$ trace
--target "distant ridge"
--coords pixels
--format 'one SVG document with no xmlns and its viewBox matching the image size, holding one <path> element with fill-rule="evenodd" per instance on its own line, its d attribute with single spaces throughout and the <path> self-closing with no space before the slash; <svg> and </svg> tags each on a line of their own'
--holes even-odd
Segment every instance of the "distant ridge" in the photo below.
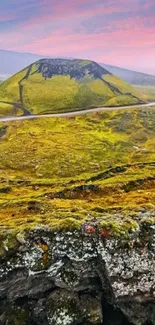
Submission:
<svg viewBox="0 0 155 325">
<path fill-rule="evenodd" d="M 127 69 L 122 68 L 110 65 L 104 64 L 105 63 L 100 63 L 100 65 L 112 73 L 116 75 L 127 82 L 134 85 L 155 86 L 155 76 L 153 75 L 148 74 L 140 72 L 134 71 Z"/>
<path fill-rule="evenodd" d="M 23 69 L 26 66 L 39 59 L 40 59 L 40 56 L 38 55 L 26 53 L 19 53 L 17 52 L 4 50 L 0 49 L 0 63 L 1 61 L 0 68 L 0 75 L 12 75 Z"/>
<path fill-rule="evenodd" d="M 30 64 L 40 59 L 44 58 L 40 55 L 28 53 L 20 53 L 12 51 L 2 50 L 0 48 L 0 64 L 0 75 L 0 80 L 2 80 L 1 75 L 3 75 L 7 78 L 8 75 L 12 75 L 23 69 Z M 140 85 L 148 85 L 155 86 L 155 76 L 148 74 L 143 73 L 129 70 L 130 69 L 125 69 L 118 67 L 101 63 L 99 63 L 100 65 L 113 74 L 114 74 L 123 79 L 127 82 L 131 84 Z M 51 58 L 55 58 L 53 57 L 51 56 Z M 63 59 L 63 54 L 62 57 Z M 68 58 L 71 59 L 73 58 Z"/>
</svg>

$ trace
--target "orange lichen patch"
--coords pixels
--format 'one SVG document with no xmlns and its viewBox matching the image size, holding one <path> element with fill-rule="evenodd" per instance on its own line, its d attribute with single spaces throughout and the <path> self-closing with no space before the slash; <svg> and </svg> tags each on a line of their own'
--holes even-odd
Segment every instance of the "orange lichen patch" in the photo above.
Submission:
<svg viewBox="0 0 155 325">
<path fill-rule="evenodd" d="M 49 249 L 48 245 L 46 244 L 44 244 L 40 242 L 39 244 L 38 242 L 38 246 L 44 251 L 44 253 L 48 251 Z"/>
<path fill-rule="evenodd" d="M 41 242 L 37 242 L 37 244 L 43 251 L 42 262 L 45 267 L 47 265 L 49 260 L 48 255 L 49 246 L 46 244 Z"/>
<path fill-rule="evenodd" d="M 100 232 L 101 238 L 106 239 L 110 237 L 110 232 L 107 228 L 103 228 Z"/>
<path fill-rule="evenodd" d="M 129 241 L 128 244 L 129 247 L 132 248 L 134 247 L 134 241 Z"/>
<path fill-rule="evenodd" d="M 42 262 L 45 267 L 48 263 L 49 259 L 47 254 L 43 254 L 42 261 Z"/>
</svg>

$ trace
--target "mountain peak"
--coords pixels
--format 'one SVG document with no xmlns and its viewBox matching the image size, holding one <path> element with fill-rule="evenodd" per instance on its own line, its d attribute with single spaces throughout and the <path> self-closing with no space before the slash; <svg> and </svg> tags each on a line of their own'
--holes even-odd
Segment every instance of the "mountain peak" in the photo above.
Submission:
<svg viewBox="0 0 155 325">
<path fill-rule="evenodd" d="M 47 59 L 41 59 L 36 62 L 38 66 L 38 72 L 41 73 L 44 78 L 50 78 L 56 75 L 66 76 L 66 75 L 70 76 L 71 79 L 74 78 L 78 80 L 82 79 L 86 76 L 91 76 L 97 79 L 97 78 L 102 79 L 102 75 L 107 74 L 112 74 L 107 71 L 107 70 L 96 63 L 96 62 L 88 60 L 76 59 L 49 59 L 45 58 Z"/>
<path fill-rule="evenodd" d="M 13 106 L 17 113 L 22 109 L 25 114 L 38 114 L 59 113 L 79 110 L 83 110 L 97 107 L 108 106 L 119 106 L 137 104 L 142 102 L 141 94 L 128 84 L 110 73 L 109 71 L 102 67 L 94 61 L 78 59 L 53 59 L 48 58 L 44 59 L 41 59 L 30 65 L 0 85 L 0 101 Z M 10 112 L 7 106 L 7 112 Z"/>
</svg>

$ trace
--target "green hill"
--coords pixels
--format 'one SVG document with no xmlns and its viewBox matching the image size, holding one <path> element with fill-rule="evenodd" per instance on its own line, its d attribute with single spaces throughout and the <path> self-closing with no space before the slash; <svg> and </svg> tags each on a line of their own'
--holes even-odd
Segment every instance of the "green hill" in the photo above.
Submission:
<svg viewBox="0 0 155 325">
<path fill-rule="evenodd" d="M 143 101 L 143 96 L 135 89 L 124 81 L 118 78 L 96 63 L 92 61 L 84 60 L 54 59 L 41 59 L 10 78 L 1 84 L 0 85 L 0 116 L 9 115 L 15 113 L 19 115 L 23 112 L 26 114 L 38 114 L 55 113 L 71 111 L 103 106 L 118 106 L 142 103 Z M 8 105 L 10 105 L 10 109 L 8 109 Z"/>
</svg>

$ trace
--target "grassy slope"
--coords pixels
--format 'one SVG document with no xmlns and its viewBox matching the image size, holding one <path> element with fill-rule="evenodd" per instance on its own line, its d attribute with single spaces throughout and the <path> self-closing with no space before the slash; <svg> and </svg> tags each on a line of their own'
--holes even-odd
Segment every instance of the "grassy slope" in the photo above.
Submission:
<svg viewBox="0 0 155 325">
<path fill-rule="evenodd" d="M 0 133 L 1 137 L 0 156 L 0 226 L 1 230 L 6 229 L 14 229 L 18 231 L 32 227 L 39 224 L 47 224 L 53 227 L 59 227 L 80 226 L 89 215 L 97 217 L 101 225 L 111 227 L 114 232 L 123 232 L 126 228 L 134 227 L 140 218 L 139 211 L 144 210 L 154 211 L 155 203 L 155 109 L 136 109 L 128 110 L 105 112 L 70 118 L 36 120 L 1 124 Z M 124 167 L 115 170 L 116 166 Z"/>
<path fill-rule="evenodd" d="M 14 112 L 13 111 L 13 106 L 8 104 L 2 103 L 0 103 L 0 117 L 7 116 L 12 116 Z"/>
<path fill-rule="evenodd" d="M 135 88 L 144 95 L 144 100 L 149 101 L 155 101 L 155 86 L 149 86 L 133 85 L 134 89 Z"/>
<path fill-rule="evenodd" d="M 136 106 L 139 102 L 138 99 L 137 99 L 134 97 L 129 96 L 125 95 L 120 95 L 122 96 L 119 96 L 112 98 L 106 102 L 105 106 L 111 107 L 113 106 L 117 107 L 116 106 L 120 107 L 118 106 L 123 106 L 125 102 L 125 105 L 135 105 L 136 103 Z"/>
<path fill-rule="evenodd" d="M 86 108 L 93 107 L 102 105 L 108 99 L 113 97 L 114 95 L 111 91 L 106 84 L 99 80 L 87 80 L 80 84 L 74 79 L 70 80 L 70 76 L 55 76 L 51 79 L 44 80 L 40 74 L 35 74 L 28 80 L 24 80 L 24 101 L 29 109 L 33 108 L 33 113 L 36 114 L 41 113 L 58 112 L 81 109 Z M 44 100 L 42 99 L 44 95 Z"/>
<path fill-rule="evenodd" d="M 0 100 L 8 101 L 13 102 L 19 102 L 19 89 L 18 82 L 25 76 L 27 69 L 27 68 L 25 69 L 8 79 L 0 85 Z"/>
<path fill-rule="evenodd" d="M 6 116 L 10 116 L 14 115 L 15 110 L 13 109 L 16 107 L 16 112 L 18 116 L 22 115 L 22 112 L 18 106 L 17 108 L 16 105 L 12 105 L 13 102 L 14 103 L 20 104 L 19 87 L 18 83 L 20 79 L 21 79 L 25 76 L 27 69 L 27 68 L 8 79 L 4 82 L 0 84 L 0 113 L 0 117 Z M 10 102 L 11 104 L 7 104 Z M 4 103 L 2 102 L 1 101 L 4 101 Z"/>
<path fill-rule="evenodd" d="M 114 86 L 116 86 L 122 93 L 127 94 L 125 93 L 131 94 L 136 97 L 138 98 L 139 97 L 141 98 L 140 92 L 137 90 L 132 86 L 123 80 L 122 80 L 116 76 L 114 75 L 104 75 L 103 78 L 105 80 Z"/>
<path fill-rule="evenodd" d="M 132 104 L 138 101 L 133 96 L 143 99 L 140 93 L 131 86 L 117 77 L 110 75 L 103 75 L 103 80 L 97 79 L 96 80 L 89 76 L 86 77 L 80 82 L 75 79 L 72 79 L 68 76 L 54 76 L 53 78 L 45 80 L 40 73 L 34 73 L 37 69 L 37 64 L 34 64 L 31 69 L 31 73 L 28 78 L 22 81 L 23 89 L 23 102 L 25 107 L 32 113 L 37 114 L 41 113 L 62 112 L 73 110 L 84 109 L 109 105 L 110 106 Z M 15 102 L 16 103 L 20 103 L 19 94 L 19 82 L 25 75 L 27 71 L 27 67 L 26 69 L 12 77 L 0 85 L 0 100 Z M 123 94 L 118 94 L 112 88 L 115 87 Z M 87 64 L 87 61 L 80 61 L 83 65 Z M 127 92 L 128 96 L 124 96 Z M 119 98 L 116 96 L 119 95 Z"/>
</svg>

